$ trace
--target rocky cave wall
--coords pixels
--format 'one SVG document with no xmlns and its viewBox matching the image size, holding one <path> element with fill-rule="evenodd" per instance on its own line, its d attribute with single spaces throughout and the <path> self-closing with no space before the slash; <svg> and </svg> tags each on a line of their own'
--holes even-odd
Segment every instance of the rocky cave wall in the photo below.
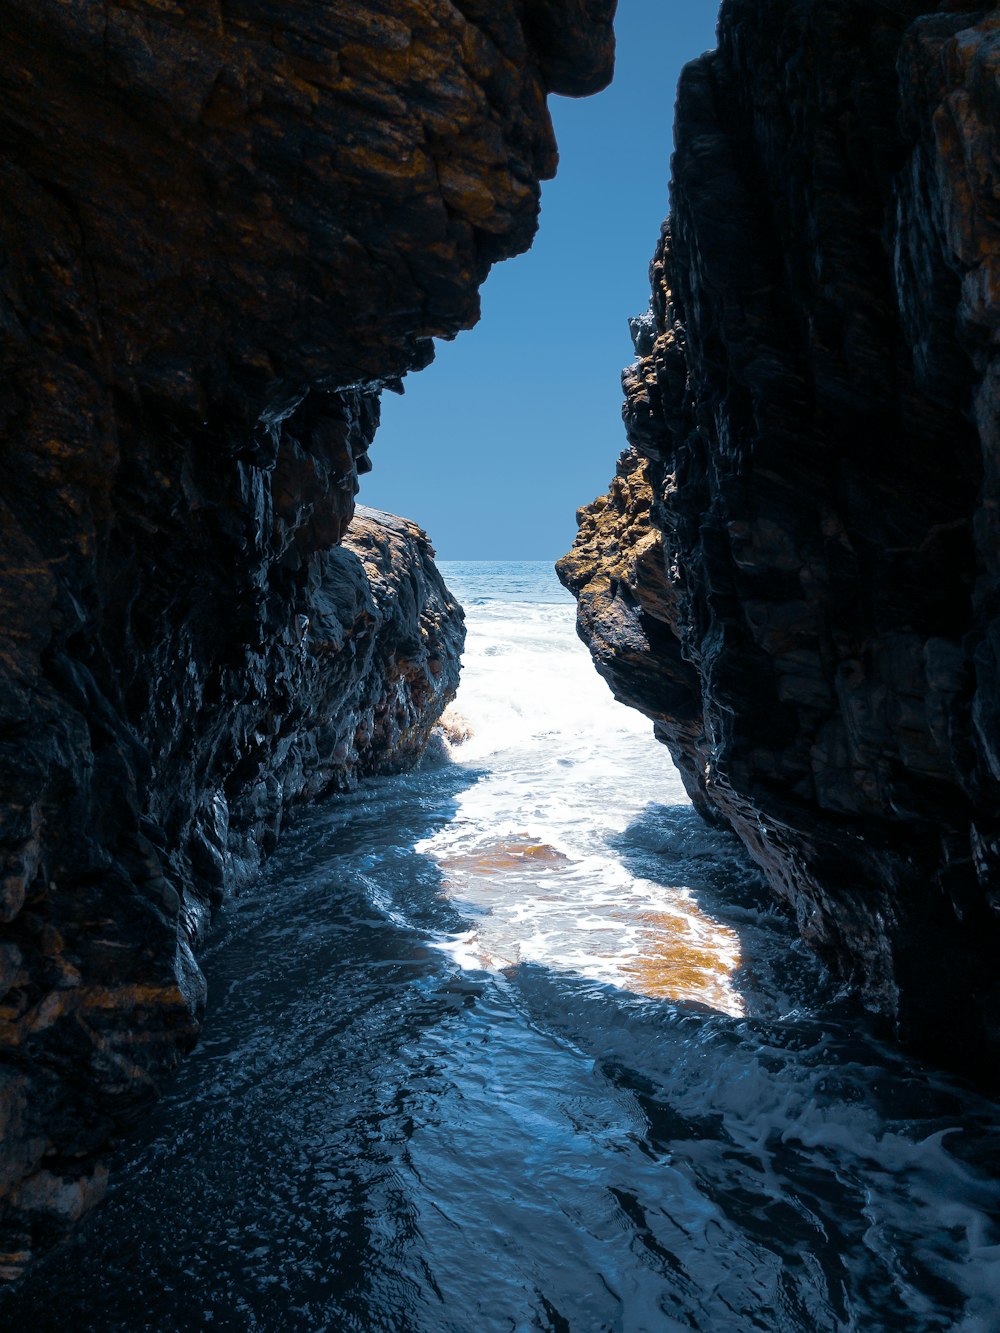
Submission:
<svg viewBox="0 0 1000 1333">
<path fill-rule="evenodd" d="M 1000 154 L 1000 14 L 981 5 L 903 0 L 724 0 L 717 50 L 685 68 L 678 95 L 670 214 L 652 265 L 652 310 L 632 323 L 638 360 L 624 375 L 628 443 L 609 493 L 581 512 L 579 537 L 560 574 L 579 599 L 579 626 L 613 691 L 653 719 L 699 809 L 733 827 L 797 915 L 802 932 L 917 1049 L 1000 1087 L 1000 510 Z"/>
<path fill-rule="evenodd" d="M 0 1272 L 11 1278 L 101 1195 L 104 1143 L 147 1104 L 196 1032 L 204 985 L 192 953 L 214 903 L 273 846 L 287 805 L 413 759 L 456 684 L 462 615 L 435 574 L 426 538 L 407 521 L 354 511 L 354 493 L 378 422 L 378 393 L 432 358 L 431 339 L 469 327 L 478 316 L 478 287 L 494 261 L 526 249 L 535 230 L 540 183 L 557 165 L 545 94 L 593 92 L 611 77 L 613 0 L 208 0 L 12 0 L 0 36 L 0 175 L 0 411 L 4 485 L 0 507 Z"/>
</svg>

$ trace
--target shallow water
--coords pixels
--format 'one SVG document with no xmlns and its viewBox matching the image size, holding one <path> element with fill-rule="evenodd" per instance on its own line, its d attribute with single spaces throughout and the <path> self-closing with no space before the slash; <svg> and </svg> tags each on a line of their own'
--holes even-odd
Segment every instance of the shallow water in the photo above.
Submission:
<svg viewBox="0 0 1000 1333">
<path fill-rule="evenodd" d="M 77 1238 L 0 1301 L 0 1328 L 48 1330 L 317 1330 L 401 1333 L 599 1333 L 938 1330 L 1000 1330 L 1000 1108 L 882 1045 L 801 946 L 732 841 L 700 824 L 646 721 L 615 704 L 573 634 L 573 607 L 545 566 L 442 566 L 469 613 L 470 637 L 459 707 L 473 733 L 449 758 L 403 778 L 379 780 L 310 814 L 286 840 L 261 883 L 225 910 L 204 958 L 211 998 L 203 1041 L 141 1131 L 120 1153 L 109 1201 Z"/>
</svg>

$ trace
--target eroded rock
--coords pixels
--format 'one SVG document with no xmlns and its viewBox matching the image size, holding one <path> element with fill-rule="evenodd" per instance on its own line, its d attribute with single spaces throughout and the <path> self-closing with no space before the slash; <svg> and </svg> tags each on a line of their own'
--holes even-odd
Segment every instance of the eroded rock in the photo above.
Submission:
<svg viewBox="0 0 1000 1333">
<path fill-rule="evenodd" d="M 96 1199 L 99 1155 L 111 1132 L 141 1112 L 196 1035 L 204 988 L 192 951 L 216 902 L 274 846 L 288 805 L 413 759 L 455 687 L 461 616 L 434 573 L 426 539 L 406 521 L 366 514 L 349 528 L 383 389 L 431 359 L 431 337 L 451 337 L 478 317 L 478 288 L 493 261 L 526 249 L 535 230 L 540 182 L 557 164 L 546 93 L 593 91 L 611 76 L 613 0 L 336 2 L 134 0 L 13 2 L 1 35 L 0 412 L 4 483 L 0 509 L 0 1108 L 0 1248 L 7 1277 Z"/>
<path fill-rule="evenodd" d="M 716 51 L 686 67 L 679 89 L 671 214 L 652 266 L 652 312 L 633 324 L 638 360 L 624 375 L 629 446 L 609 495 L 581 512 L 578 542 L 560 572 L 580 600 L 580 629 L 617 695 L 652 716 L 700 810 L 731 825 L 796 912 L 803 932 L 921 1050 L 1000 1085 L 999 714 L 1000 602 L 997 527 L 1000 175 L 997 146 L 1000 19 L 993 9 L 961 4 L 725 0 Z"/>
</svg>

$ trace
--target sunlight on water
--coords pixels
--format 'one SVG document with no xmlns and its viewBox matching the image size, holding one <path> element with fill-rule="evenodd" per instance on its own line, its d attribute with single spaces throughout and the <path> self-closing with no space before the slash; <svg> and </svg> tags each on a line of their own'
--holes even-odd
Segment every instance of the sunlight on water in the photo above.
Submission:
<svg viewBox="0 0 1000 1333">
<path fill-rule="evenodd" d="M 687 798 L 665 750 L 651 742 L 651 723 L 615 702 L 575 633 L 575 603 L 560 591 L 548 569 L 524 577 L 517 601 L 481 580 L 470 589 L 459 565 L 442 566 L 470 613 L 461 691 L 446 723 L 453 763 L 488 766 L 488 774 L 461 796 L 454 821 L 416 848 L 435 859 L 444 873 L 443 889 L 474 924 L 449 948 L 471 966 L 505 969 L 526 962 L 565 970 L 645 996 L 697 1003 L 737 1016 L 745 1011 L 734 980 L 741 960 L 738 936 L 700 907 L 689 886 L 665 887 L 629 872 L 611 846 L 647 801 L 687 806 Z M 602 792 L 597 801 L 586 800 L 588 789 Z"/>
<path fill-rule="evenodd" d="M 526 962 L 565 969 L 647 997 L 698 1003 L 737 1016 L 746 1011 L 732 980 L 742 961 L 737 933 L 703 912 L 688 889 L 672 890 L 617 871 L 594 858 L 580 864 L 548 844 L 517 839 L 507 839 L 437 860 L 444 874 L 441 887 L 465 915 L 476 917 L 477 925 L 461 935 L 461 949 L 451 951 L 472 967 L 507 968 Z"/>
<path fill-rule="evenodd" d="M 446 869 L 452 871 L 465 871 L 475 875 L 492 875 L 515 869 L 554 867 L 564 867 L 570 864 L 569 858 L 549 845 L 525 836 L 503 840 L 464 856 L 456 856 L 440 863 Z"/>
<path fill-rule="evenodd" d="M 701 910 L 686 891 L 682 891 L 669 911 L 639 911 L 632 917 L 624 907 L 620 912 L 640 933 L 635 945 L 635 956 L 624 959 L 622 966 L 629 988 L 641 994 L 656 998 L 699 1003 L 735 1016 L 745 1013 L 744 1001 L 733 989 L 732 978 L 741 965 L 739 937 L 736 933 Z"/>
</svg>

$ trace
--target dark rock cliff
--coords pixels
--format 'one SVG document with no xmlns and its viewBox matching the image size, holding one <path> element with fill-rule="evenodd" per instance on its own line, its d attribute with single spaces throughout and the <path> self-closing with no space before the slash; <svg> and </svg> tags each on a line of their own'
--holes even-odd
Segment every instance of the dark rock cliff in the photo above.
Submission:
<svg viewBox="0 0 1000 1333">
<path fill-rule="evenodd" d="M 456 683 L 461 616 L 434 572 L 426 539 L 404 521 L 366 514 L 351 525 L 357 481 L 378 421 L 378 393 L 430 359 L 432 336 L 452 336 L 478 317 L 478 288 L 492 262 L 528 247 L 536 224 L 539 182 L 557 163 L 545 93 L 594 91 L 611 76 L 613 0 L 302 0 L 243 0 L 190 4 L 185 0 L 12 0 L 0 36 L 0 175 L 0 436 L 4 483 L 0 511 L 0 1265 L 9 1277 L 101 1195 L 103 1143 L 151 1098 L 196 1030 L 203 986 L 192 952 L 213 904 L 274 845 L 286 805 L 413 758 Z"/>
<path fill-rule="evenodd" d="M 579 626 L 615 693 L 653 718 L 700 810 L 732 826 L 796 913 L 804 934 L 920 1049 L 1000 1086 L 1000 360 L 1000 15 L 982 6 L 909 0 L 725 0 L 717 49 L 684 70 L 678 97 L 671 212 L 652 266 L 652 311 L 632 324 L 639 361 L 624 374 L 628 444 L 609 494 L 580 513 L 580 535 L 560 574 L 579 598 Z"/>
</svg>

